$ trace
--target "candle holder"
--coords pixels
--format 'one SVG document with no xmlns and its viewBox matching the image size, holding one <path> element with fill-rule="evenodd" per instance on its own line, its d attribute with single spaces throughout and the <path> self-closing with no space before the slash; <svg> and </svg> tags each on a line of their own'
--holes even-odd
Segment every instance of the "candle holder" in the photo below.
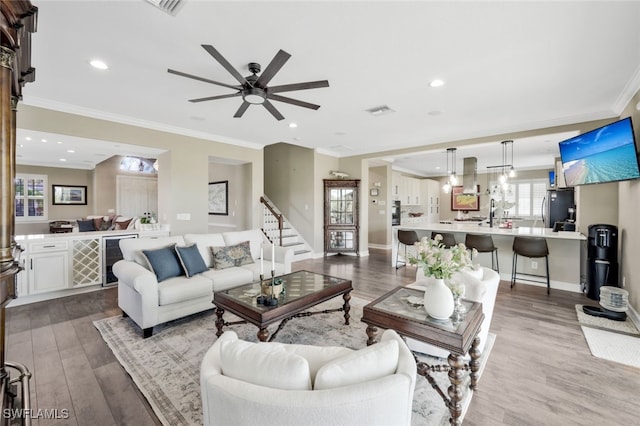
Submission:
<svg viewBox="0 0 640 426">
<path fill-rule="evenodd" d="M 271 270 L 271 280 L 265 280 L 263 274 L 260 275 L 261 291 L 261 295 L 257 297 L 256 301 L 258 305 L 259 304 L 266 306 L 278 306 L 278 296 L 282 288 L 282 284 L 276 285 L 275 278 L 275 270 Z"/>
</svg>

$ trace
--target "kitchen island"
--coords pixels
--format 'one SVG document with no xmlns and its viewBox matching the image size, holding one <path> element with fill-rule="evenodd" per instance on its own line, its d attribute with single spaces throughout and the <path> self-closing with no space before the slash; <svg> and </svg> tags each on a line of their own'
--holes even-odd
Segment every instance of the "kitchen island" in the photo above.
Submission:
<svg viewBox="0 0 640 426">
<path fill-rule="evenodd" d="M 498 249 L 498 255 L 501 279 L 510 281 L 511 275 L 513 250 L 512 249 L 514 236 L 535 237 L 542 237 L 546 239 L 549 249 L 549 264 L 551 288 L 578 292 L 582 291 L 581 283 L 586 282 L 586 236 L 578 232 L 553 232 L 551 228 L 525 227 L 504 228 L 495 226 L 491 228 L 486 222 L 457 222 L 453 221 L 449 223 L 416 223 L 393 227 L 392 264 L 396 267 L 396 258 L 398 246 L 397 229 L 417 231 L 418 238 L 430 237 L 432 231 L 453 233 L 457 242 L 464 243 L 466 234 L 490 234 L 493 238 L 494 244 Z M 519 257 L 518 271 L 530 274 L 545 274 L 544 258 L 530 259 Z M 491 268 L 491 253 L 479 253 L 473 262 Z M 538 284 L 524 281 L 517 283 L 547 286 L 542 283 Z M 400 259 L 403 260 L 404 248 L 400 249 Z M 408 248 L 408 255 L 415 253 L 412 248 Z"/>
</svg>

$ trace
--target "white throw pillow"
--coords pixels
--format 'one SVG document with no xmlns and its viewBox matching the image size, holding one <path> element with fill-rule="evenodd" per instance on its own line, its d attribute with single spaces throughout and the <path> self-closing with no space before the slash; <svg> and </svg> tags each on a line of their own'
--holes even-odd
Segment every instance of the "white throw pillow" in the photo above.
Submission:
<svg viewBox="0 0 640 426">
<path fill-rule="evenodd" d="M 399 352 L 398 342 L 395 340 L 381 342 L 367 347 L 330 361 L 319 369 L 316 375 L 314 385 L 314 390 L 330 389 L 374 380 L 395 373 L 397 369 Z"/>
<path fill-rule="evenodd" d="M 308 362 L 301 356 L 286 351 L 281 343 L 254 343 L 237 340 L 223 344 L 220 349 L 221 367 L 223 375 L 257 385 L 284 390 L 311 390 L 311 378 Z"/>
</svg>

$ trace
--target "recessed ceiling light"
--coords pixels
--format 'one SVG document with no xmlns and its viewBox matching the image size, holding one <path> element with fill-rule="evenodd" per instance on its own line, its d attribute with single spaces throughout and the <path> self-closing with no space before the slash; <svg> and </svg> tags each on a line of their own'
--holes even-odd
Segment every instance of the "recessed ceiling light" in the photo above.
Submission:
<svg viewBox="0 0 640 426">
<path fill-rule="evenodd" d="M 58 141 L 57 140 L 57 144 L 61 144 L 64 142 Z"/>
<path fill-rule="evenodd" d="M 19 147 L 22 148 L 25 146 L 23 144 L 19 144 Z"/>
<path fill-rule="evenodd" d="M 67 150 L 68 153 L 75 153 L 75 150 L 71 149 Z"/>
<path fill-rule="evenodd" d="M 291 122 L 290 124 L 289 122 L 289 127 L 292 128 L 297 128 L 297 124 L 293 122 Z"/>
<path fill-rule="evenodd" d="M 64 162 L 68 161 L 64 158 L 60 158 L 59 161 Z"/>
<path fill-rule="evenodd" d="M 94 59 L 89 62 L 92 67 L 102 70 L 106 70 L 109 68 L 107 64 L 101 60 L 97 59 Z"/>
<path fill-rule="evenodd" d="M 432 81 L 429 84 L 430 87 L 440 87 L 444 85 L 446 83 L 442 80 L 440 79 L 436 79 Z"/>
<path fill-rule="evenodd" d="M 45 143 L 48 141 L 45 139 L 41 139 L 42 142 Z"/>
<path fill-rule="evenodd" d="M 435 116 L 440 115 L 444 112 L 437 110 L 432 110 L 434 111 L 429 111 L 427 114 L 431 116 Z"/>
<path fill-rule="evenodd" d="M 29 136 L 25 137 L 25 140 L 30 141 L 31 139 L 31 137 L 27 137 Z"/>
</svg>

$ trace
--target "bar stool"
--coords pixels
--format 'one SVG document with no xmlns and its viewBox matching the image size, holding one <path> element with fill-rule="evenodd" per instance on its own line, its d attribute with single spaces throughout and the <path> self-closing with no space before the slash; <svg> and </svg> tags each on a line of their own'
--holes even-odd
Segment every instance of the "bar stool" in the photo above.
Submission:
<svg viewBox="0 0 640 426">
<path fill-rule="evenodd" d="M 453 234 L 454 233 L 447 233 L 432 231 L 431 235 L 431 239 L 434 240 L 436 235 L 440 234 L 443 238 L 441 242 L 446 248 L 450 248 L 456 245 L 457 245 L 457 243 Z"/>
<path fill-rule="evenodd" d="M 469 249 L 475 249 L 479 253 L 491 253 L 492 269 L 499 273 L 499 267 L 497 247 L 495 247 L 491 235 L 466 234 L 465 241 L 465 246 Z"/>
<path fill-rule="evenodd" d="M 416 231 L 410 230 L 398 230 L 397 232 L 398 240 L 398 244 L 396 260 L 396 269 L 399 269 L 398 263 L 401 262 L 405 265 L 407 264 L 406 259 L 407 261 L 407 246 L 413 245 L 419 241 Z M 404 261 L 399 261 L 400 244 L 404 244 Z"/>
<path fill-rule="evenodd" d="M 514 288 L 517 272 L 517 260 L 518 256 L 523 256 L 529 258 L 545 258 L 546 268 L 546 274 L 547 294 L 550 294 L 549 260 L 548 259 L 549 252 L 546 239 L 541 237 L 525 237 L 515 236 L 513 244 L 513 260 L 512 265 L 511 288 Z M 541 275 L 522 273 L 519 275 L 542 277 Z M 542 281 L 520 278 L 522 280 L 536 282 L 542 282 Z"/>
</svg>

